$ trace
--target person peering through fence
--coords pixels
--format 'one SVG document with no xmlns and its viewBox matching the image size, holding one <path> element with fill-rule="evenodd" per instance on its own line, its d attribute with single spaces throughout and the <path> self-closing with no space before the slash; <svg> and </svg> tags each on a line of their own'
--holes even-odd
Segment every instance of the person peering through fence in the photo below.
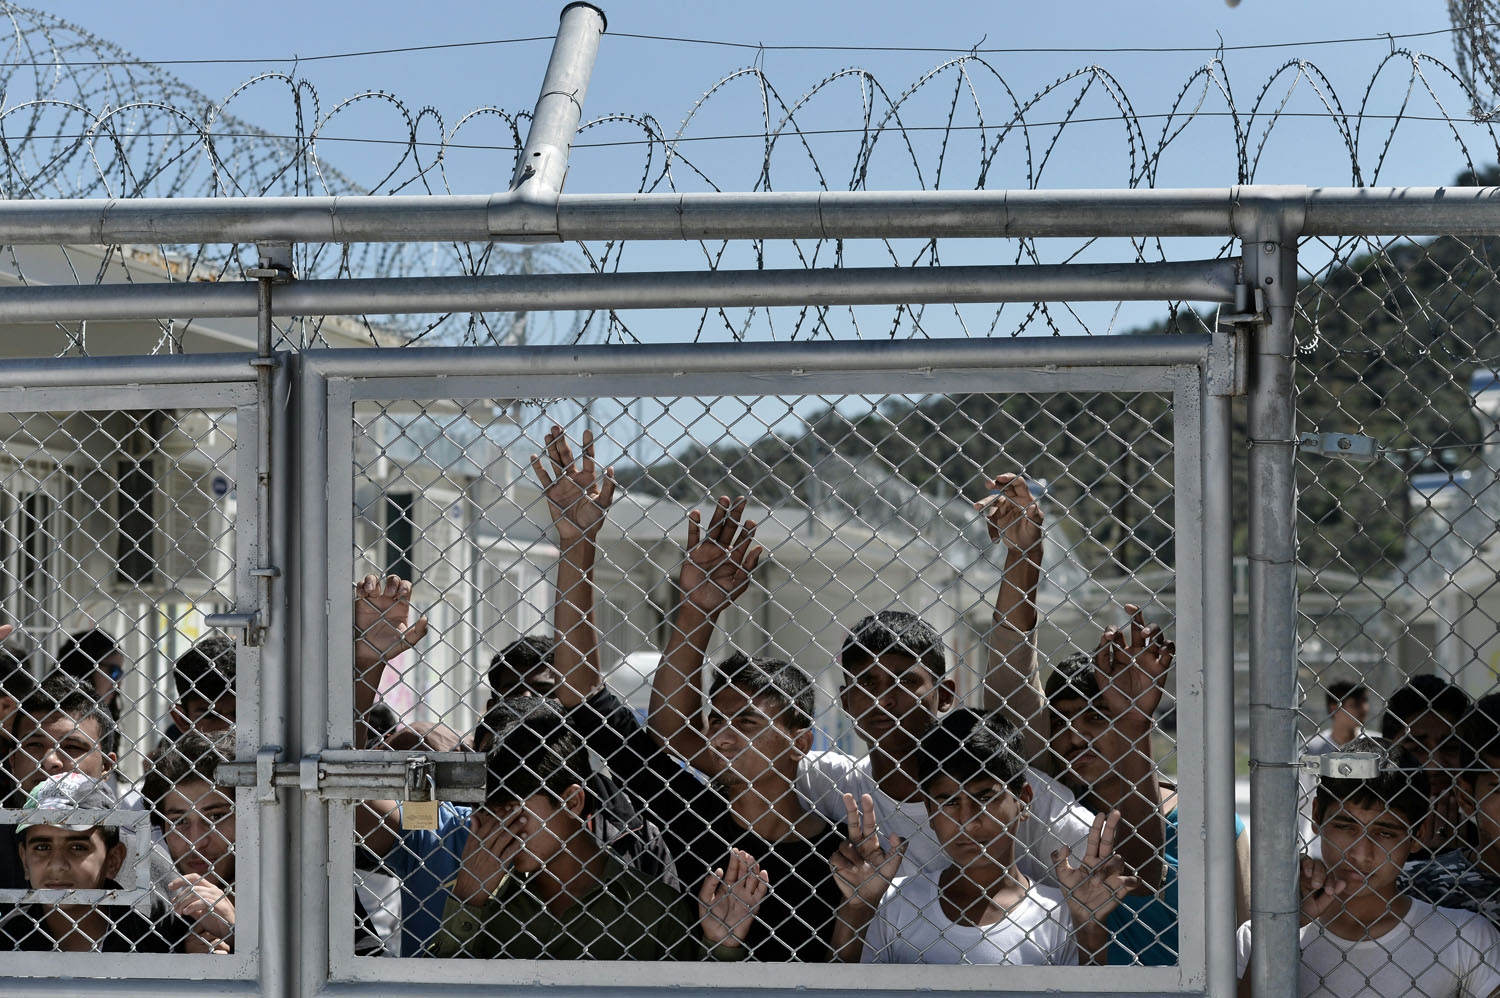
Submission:
<svg viewBox="0 0 1500 998">
<path fill-rule="evenodd" d="M 598 842 L 586 823 L 588 753 L 556 702 L 532 697 L 526 715 L 495 733 L 487 758 L 487 801 L 472 811 L 469 843 L 445 904 L 441 930 L 430 950 L 432 955 L 522 959 L 670 960 L 696 959 L 735 960 L 745 957 L 744 939 L 769 886 L 752 857 L 734 850 L 717 876 L 706 881 L 695 911 L 688 898 L 664 882 L 633 869 Z"/>
<path fill-rule="evenodd" d="M 835 914 L 844 895 L 830 862 L 845 837 L 832 823 L 808 813 L 794 791 L 798 764 L 811 744 L 815 688 L 811 677 L 791 663 L 734 655 L 719 666 L 710 693 L 696 704 L 695 719 L 707 711 L 706 723 L 664 739 L 653 721 L 648 728 L 602 681 L 597 660 L 598 635 L 593 623 L 592 567 L 597 554 L 596 538 L 613 495 L 612 468 L 599 475 L 594 465 L 592 435 L 585 434 L 579 463 L 561 429 L 555 426 L 546 438 L 547 457 L 532 460 L 557 529 L 560 553 L 555 609 L 558 640 L 553 660 L 560 679 L 555 692 L 565 705 L 577 705 L 574 724 L 663 829 L 686 888 L 702 887 L 704 897 L 737 884 L 725 858 L 738 852 L 752 856 L 772 886 L 744 940 L 751 958 L 764 961 L 827 962 L 837 944 Z M 664 669 L 687 660 L 700 664 L 716 620 L 748 583 L 762 550 L 754 544 L 755 523 L 743 520 L 744 502 L 720 501 L 705 528 L 697 512 L 690 514 L 687 549 L 678 579 L 683 598 L 663 660 Z M 706 782 L 682 766 L 683 760 L 705 775 Z"/>
<path fill-rule="evenodd" d="M 1415 755 L 1385 740 L 1364 736 L 1350 742 L 1347 751 L 1375 755 L 1379 772 L 1371 779 L 1320 776 L 1312 808 L 1319 852 L 1300 859 L 1301 908 L 1299 994 L 1338 997 L 1417 994 L 1429 998 L 1497 998 L 1500 994 L 1500 932 L 1478 913 L 1434 906 L 1401 889 L 1402 865 L 1428 840 L 1434 816 L 1428 774 Z M 1238 928 L 1237 947 L 1241 997 L 1250 995 L 1250 962 L 1259 959 L 1285 959 L 1285 953 L 1255 954 L 1249 922 Z"/>
<path fill-rule="evenodd" d="M 65 894 L 19 905 L 0 920 L 0 950 L 170 953 L 227 953 L 234 916 L 222 905 L 201 902 L 200 897 L 184 898 L 170 907 L 157 898 L 144 913 L 129 905 L 73 901 Z M 22 820 L 16 827 L 20 855 L 29 887 L 35 891 L 120 890 L 119 875 L 124 867 L 128 851 L 118 825 L 76 821 L 75 810 L 115 810 L 118 800 L 111 786 L 103 780 L 73 771 L 46 777 L 32 788 L 22 808 Z"/>
<path fill-rule="evenodd" d="M 1467 818 L 1463 846 L 1438 855 L 1409 861 L 1401 874 L 1401 886 L 1411 896 L 1437 905 L 1478 912 L 1500 929 L 1500 694 L 1489 694 L 1475 703 L 1459 726 L 1460 768 L 1457 780 L 1462 809 Z"/>
<path fill-rule="evenodd" d="M 942 714 L 921 736 L 915 766 L 930 828 L 950 863 L 939 871 L 928 868 L 896 878 L 904 843 L 894 838 L 883 848 L 868 795 L 857 816 L 853 795 L 845 795 L 852 840 L 840 856 L 841 872 L 859 886 L 840 915 L 856 936 L 844 956 L 868 963 L 1063 965 L 1104 962 L 1110 934 L 1104 922 L 1127 892 L 1140 886 L 1114 849 L 1119 811 L 1095 818 L 1085 852 L 1076 866 L 1066 846 L 1054 858 L 1058 888 L 1043 886 L 1019 870 L 1017 831 L 1026 824 L 1033 795 L 1019 750 L 1019 732 L 1004 720 L 961 707 Z"/>
</svg>

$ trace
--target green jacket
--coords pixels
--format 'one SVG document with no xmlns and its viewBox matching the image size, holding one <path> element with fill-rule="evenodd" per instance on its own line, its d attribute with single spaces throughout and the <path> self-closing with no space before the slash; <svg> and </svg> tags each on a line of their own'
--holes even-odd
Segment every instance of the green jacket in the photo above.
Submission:
<svg viewBox="0 0 1500 998">
<path fill-rule="evenodd" d="M 745 947 L 707 947 L 689 899 L 660 881 L 649 879 L 609 856 L 602 884 L 560 915 L 553 915 L 542 901 L 527 889 L 525 878 L 508 877 L 496 895 L 482 905 L 466 905 L 450 897 L 446 903 L 441 928 L 428 950 L 432 956 L 515 959 L 612 960 L 744 960 Z"/>
</svg>

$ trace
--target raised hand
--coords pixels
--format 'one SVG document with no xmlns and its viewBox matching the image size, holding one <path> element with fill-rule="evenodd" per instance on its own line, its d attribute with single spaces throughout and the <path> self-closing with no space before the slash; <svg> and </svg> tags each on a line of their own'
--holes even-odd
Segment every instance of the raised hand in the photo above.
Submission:
<svg viewBox="0 0 1500 998">
<path fill-rule="evenodd" d="M 412 584 L 393 575 L 382 579 L 370 574 L 356 584 L 356 596 L 354 610 L 355 654 L 356 665 L 363 668 L 387 661 L 416 645 L 427 633 L 429 620 L 424 616 L 410 623 Z"/>
<path fill-rule="evenodd" d="M 1163 693 L 1163 679 L 1175 656 L 1175 643 L 1166 640 L 1160 626 L 1146 623 L 1143 612 L 1139 607 L 1127 603 L 1125 608 L 1131 619 L 1128 629 L 1111 627 L 1102 634 L 1095 658 L 1095 677 L 1101 692 L 1101 704 L 1111 718 L 1134 717 L 1149 723 L 1161 701 Z"/>
<path fill-rule="evenodd" d="M 976 510 L 985 512 L 987 525 L 991 542 L 997 544 L 1004 543 L 1008 548 L 1037 562 L 1041 560 L 1043 533 L 1043 514 L 1024 477 L 1013 473 L 1005 473 L 987 481 L 986 486 L 992 494 L 973 505 Z"/>
<path fill-rule="evenodd" d="M 1324 862 L 1304 855 L 1300 860 L 1299 881 L 1301 899 L 1301 924 L 1305 925 L 1317 920 L 1341 903 L 1348 886 L 1344 879 L 1330 879 Z"/>
<path fill-rule="evenodd" d="M 1071 851 L 1067 845 L 1053 853 L 1054 869 L 1059 885 L 1063 888 L 1076 927 L 1090 921 L 1101 923 L 1118 905 L 1121 898 L 1140 887 L 1140 879 L 1125 874 L 1123 860 L 1115 851 L 1116 831 L 1121 812 L 1115 810 L 1106 815 L 1097 815 L 1091 828 L 1082 865 L 1075 866 L 1071 861 Z"/>
<path fill-rule="evenodd" d="M 706 529 L 701 529 L 701 514 L 696 510 L 689 512 L 686 552 L 679 578 L 679 589 L 687 603 L 707 616 L 714 616 L 723 611 L 744 592 L 764 549 L 753 543 L 757 526 L 755 521 L 742 519 L 748 501 L 742 496 L 732 501 L 726 496 L 720 498 L 716 504 Z"/>
<path fill-rule="evenodd" d="M 606 468 L 602 478 L 596 472 L 593 430 L 586 430 L 582 439 L 582 462 L 575 463 L 573 452 L 561 427 L 555 424 L 545 436 L 545 450 L 551 469 L 550 475 L 539 455 L 531 455 L 531 465 L 543 489 L 555 528 L 564 547 L 579 540 L 594 541 L 601 529 L 614 496 L 616 485 L 613 466 Z"/>
<path fill-rule="evenodd" d="M 705 879 L 698 894 L 698 907 L 701 927 L 706 941 L 712 946 L 738 947 L 743 945 L 760 907 L 770 890 L 769 877 L 748 852 L 732 848 L 726 867 L 713 870 Z"/>
<path fill-rule="evenodd" d="M 848 824 L 847 838 L 830 858 L 837 885 L 846 900 L 858 899 L 872 906 L 879 903 L 897 874 L 906 851 L 907 841 L 893 836 L 889 838 L 889 848 L 882 848 L 876 822 L 874 803 L 870 794 L 862 795 L 857 806 L 854 795 L 845 793 L 844 798 Z"/>
</svg>

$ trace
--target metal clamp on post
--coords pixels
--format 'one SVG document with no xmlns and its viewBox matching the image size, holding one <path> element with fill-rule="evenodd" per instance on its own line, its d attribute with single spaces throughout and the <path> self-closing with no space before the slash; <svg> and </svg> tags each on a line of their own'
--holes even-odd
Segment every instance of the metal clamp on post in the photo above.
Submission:
<svg viewBox="0 0 1500 998">
<path fill-rule="evenodd" d="M 1298 441 L 1300 451 L 1326 457 L 1337 457 L 1349 461 L 1363 463 L 1373 461 L 1379 456 L 1379 444 L 1374 438 L 1355 434 L 1337 433 L 1310 433 L 1301 434 Z"/>
<path fill-rule="evenodd" d="M 1318 777 L 1366 780 L 1377 778 L 1381 771 L 1382 757 L 1380 753 L 1366 752 L 1356 752 L 1350 753 L 1333 752 L 1320 755 L 1304 755 L 1300 761 L 1300 768 L 1305 772 Z"/>
</svg>

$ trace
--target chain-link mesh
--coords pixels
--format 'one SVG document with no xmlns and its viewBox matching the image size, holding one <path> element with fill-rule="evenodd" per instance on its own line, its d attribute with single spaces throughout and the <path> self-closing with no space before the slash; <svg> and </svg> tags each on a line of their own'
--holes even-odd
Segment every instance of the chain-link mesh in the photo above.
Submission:
<svg viewBox="0 0 1500 998">
<path fill-rule="evenodd" d="M 207 615 L 231 608 L 238 589 L 236 520 L 253 520 L 252 503 L 241 511 L 235 487 L 239 418 L 233 407 L 91 411 L 81 392 L 66 411 L 0 414 L 6 448 L 0 459 L 0 599 L 9 640 L 0 651 L 0 736 L 5 820 L 0 836 L 0 948 L 16 951 L 81 950 L 116 954 L 233 953 L 237 918 L 256 918 L 254 891 L 236 904 L 236 791 L 217 782 L 217 767 L 236 758 L 237 655 L 236 640 L 207 626 Z M 225 962 L 210 977 L 236 972 Z"/>
<path fill-rule="evenodd" d="M 482 805 L 372 802 L 358 812 L 360 886 L 398 909 L 402 956 L 988 964 L 1178 964 L 1172 614 L 1176 597 L 1174 413 L 1170 394 L 1056 392 L 1051 394 L 624 399 L 523 404 L 399 401 L 356 405 L 353 494 L 357 709 L 367 747 L 487 752 Z"/>
<path fill-rule="evenodd" d="M 1495 366 L 1493 240 L 1444 237 L 1433 240 L 1403 238 L 1309 242 L 1299 300 L 1297 376 L 1298 429 L 1304 440 L 1299 469 L 1299 571 L 1303 741 L 1300 834 L 1304 849 L 1301 987 L 1345 993 L 1364 987 L 1383 994 L 1486 994 L 1496 986 L 1496 920 L 1500 913 L 1500 846 L 1493 812 L 1496 631 L 1500 616 L 1489 549 L 1495 531 L 1492 381 Z"/>
</svg>

